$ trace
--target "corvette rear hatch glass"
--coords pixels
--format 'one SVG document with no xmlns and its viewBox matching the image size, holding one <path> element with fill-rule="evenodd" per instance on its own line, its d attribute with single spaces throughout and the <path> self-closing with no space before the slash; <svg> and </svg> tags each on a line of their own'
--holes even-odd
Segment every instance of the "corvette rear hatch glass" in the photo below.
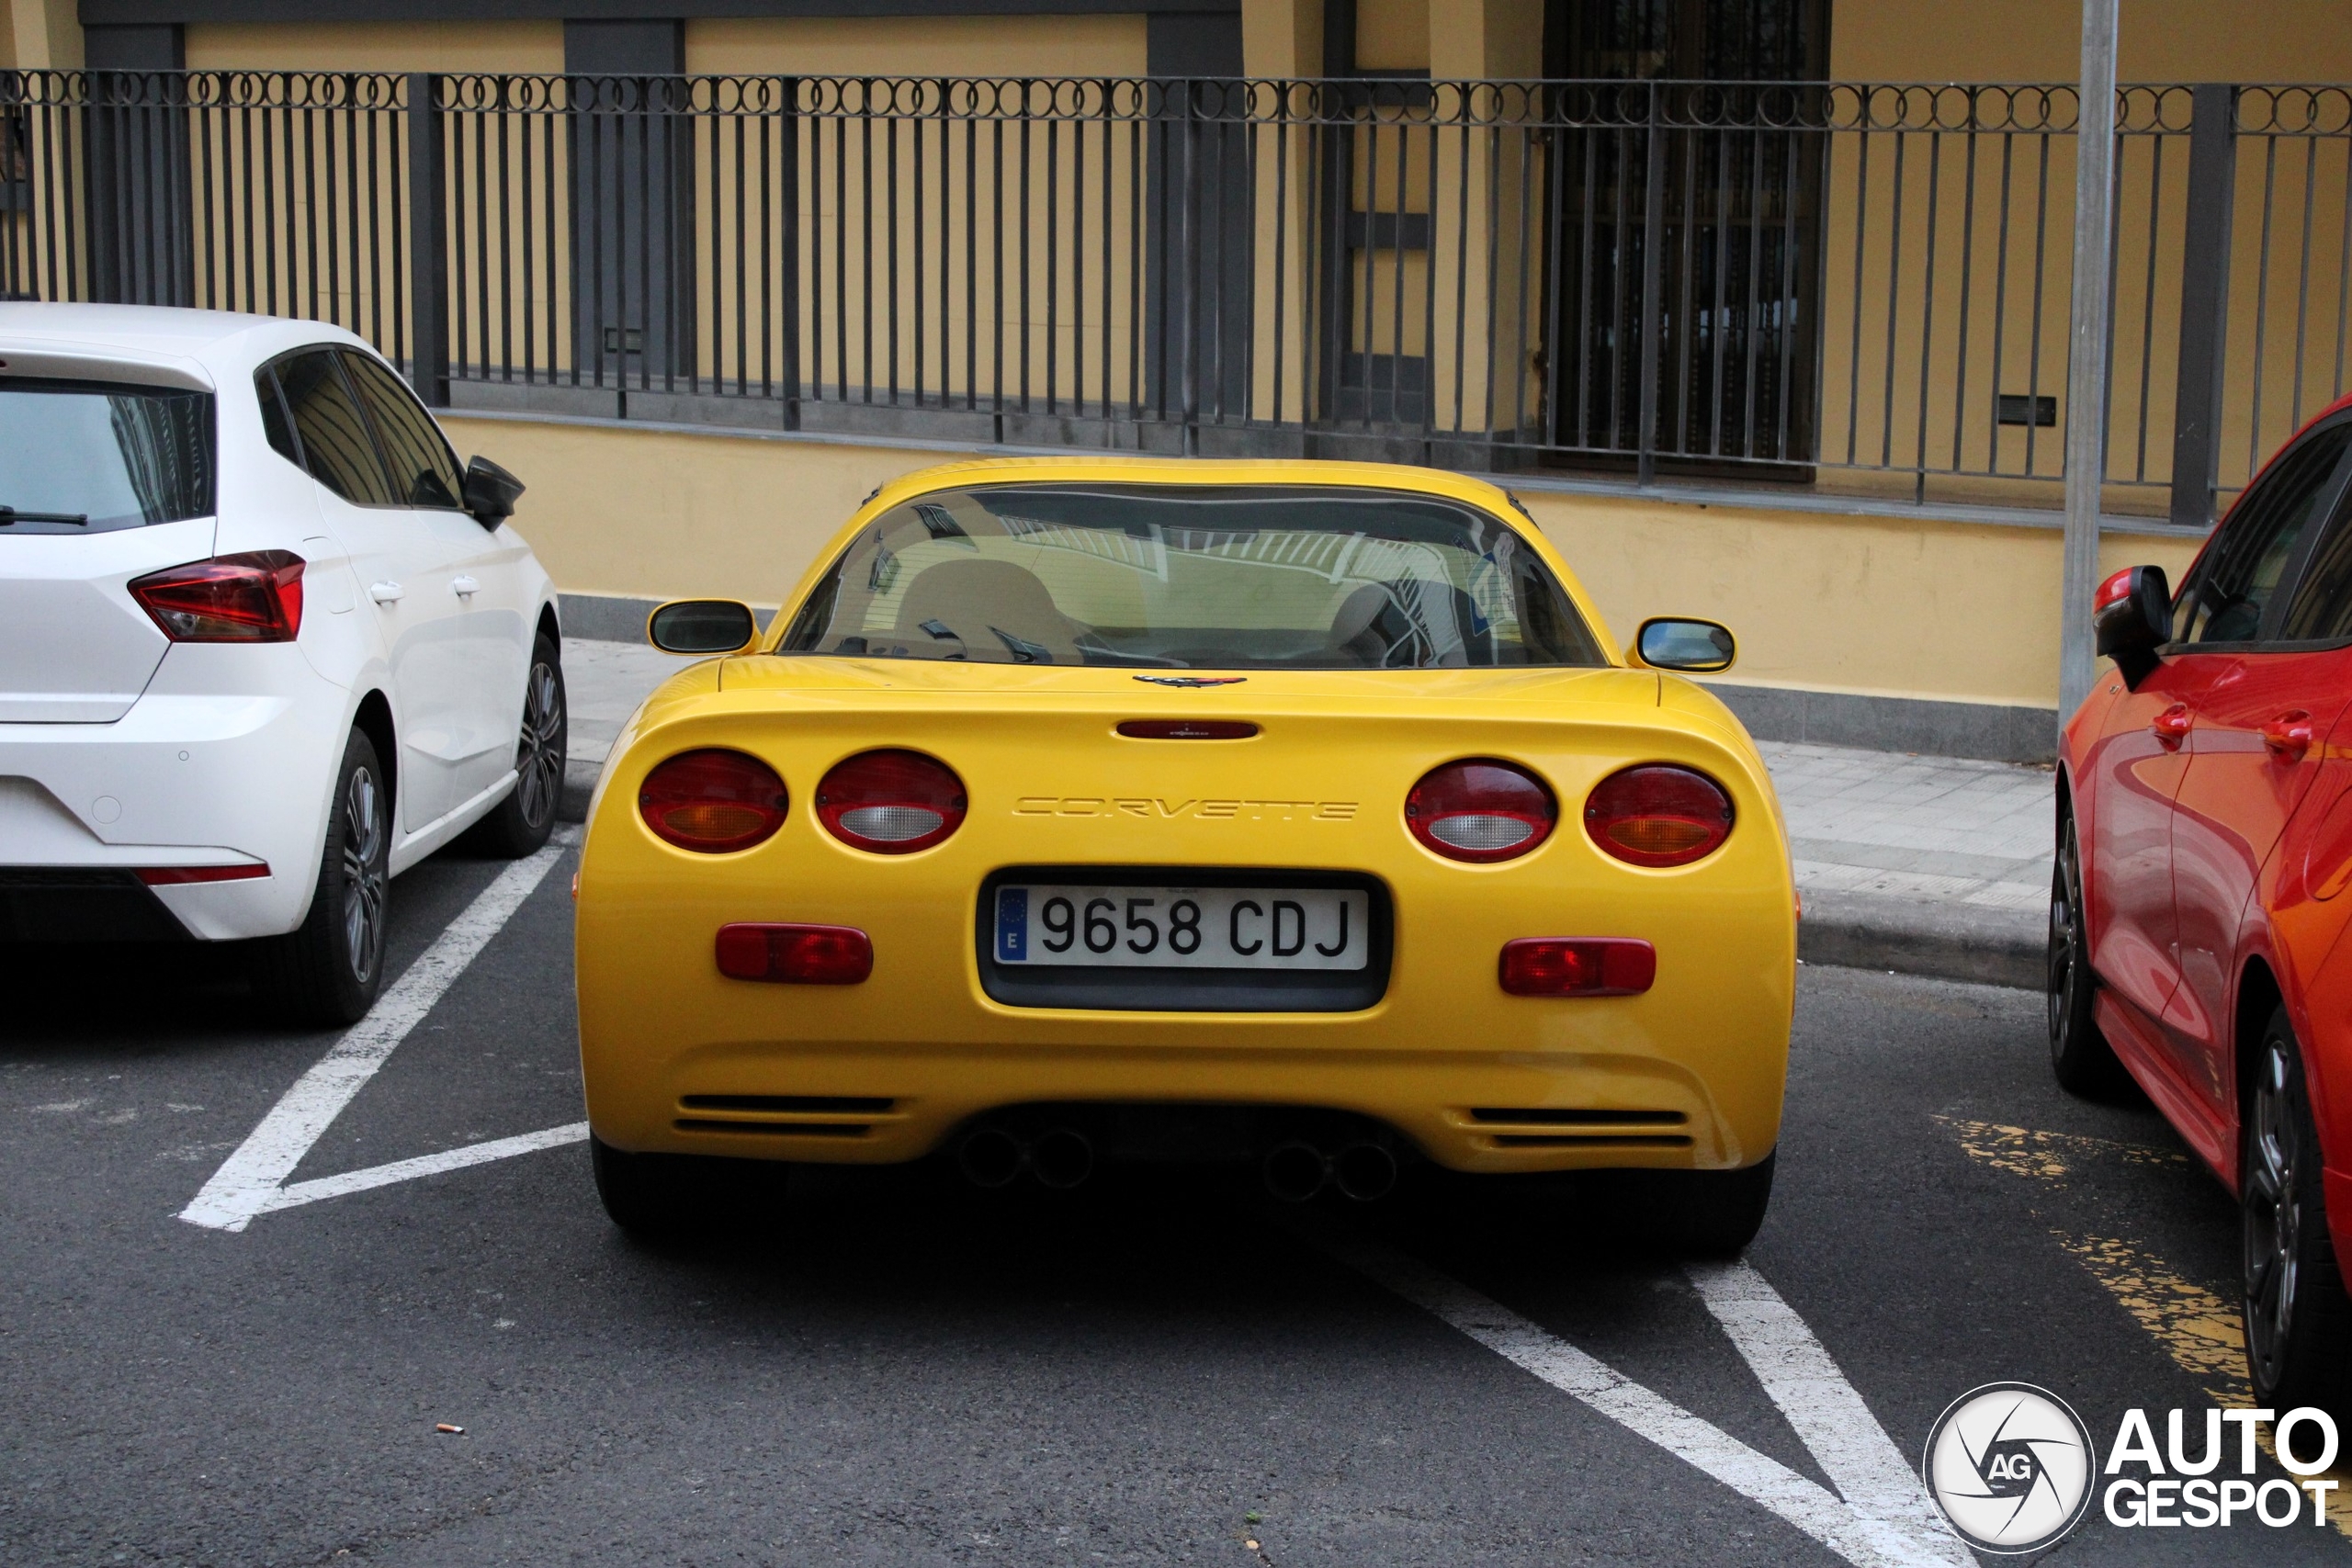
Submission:
<svg viewBox="0 0 2352 1568">
<path fill-rule="evenodd" d="M 1406 669 L 1604 665 L 1596 639 L 1555 577 L 1512 528 L 1476 509 L 1435 497 L 1385 490 L 1302 486 L 1155 487 L 1058 484 L 986 486 L 927 493 L 876 518 L 846 549 L 796 617 L 778 651 L 994 663 L 1220 669 Z"/>
<path fill-rule="evenodd" d="M 144 689 L 169 644 L 122 585 L 132 577 L 211 554 L 215 476 L 213 399 L 209 393 L 138 385 L 0 376 L 0 722 L 108 722 L 122 716 Z"/>
</svg>

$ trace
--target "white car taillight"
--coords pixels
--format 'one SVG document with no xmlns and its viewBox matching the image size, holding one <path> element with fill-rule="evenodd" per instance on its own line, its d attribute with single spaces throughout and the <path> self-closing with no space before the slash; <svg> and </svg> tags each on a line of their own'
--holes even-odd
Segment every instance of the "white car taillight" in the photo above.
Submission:
<svg viewBox="0 0 2352 1568">
<path fill-rule="evenodd" d="M 175 567 L 133 580 L 127 588 L 168 637 L 176 642 L 279 642 L 295 640 L 302 619 L 304 559 L 289 551 L 276 549 L 231 555 Z"/>
</svg>

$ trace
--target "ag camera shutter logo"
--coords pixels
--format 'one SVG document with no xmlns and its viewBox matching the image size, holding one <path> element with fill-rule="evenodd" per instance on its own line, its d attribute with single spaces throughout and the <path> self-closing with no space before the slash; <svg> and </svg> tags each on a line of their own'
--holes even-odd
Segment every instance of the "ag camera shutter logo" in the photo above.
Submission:
<svg viewBox="0 0 2352 1568">
<path fill-rule="evenodd" d="M 1922 1477 L 1948 1523 L 1967 1544 L 1993 1554 L 2022 1554 L 2044 1549 L 2072 1530 L 2088 1510 L 2098 1458 L 2086 1426 L 2064 1402 L 2042 1388 L 2020 1382 L 1997 1382 L 1978 1387 L 1962 1395 L 1941 1414 L 1928 1435 Z"/>
</svg>

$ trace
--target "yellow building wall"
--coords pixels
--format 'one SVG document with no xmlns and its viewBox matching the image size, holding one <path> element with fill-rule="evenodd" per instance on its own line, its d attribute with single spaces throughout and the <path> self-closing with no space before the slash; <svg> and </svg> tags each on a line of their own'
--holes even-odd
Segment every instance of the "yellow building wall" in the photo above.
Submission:
<svg viewBox="0 0 2352 1568">
<path fill-rule="evenodd" d="M 1577 572 L 1621 638 L 1649 615 L 1687 613 L 1723 620 L 1740 639 L 1736 683 L 2054 707 L 2062 536 L 2052 529 L 1670 504 L 1521 489 L 1521 499 Z M 443 421 L 461 452 L 490 455 L 529 484 L 516 522 L 563 591 L 644 598 L 715 594 L 775 604 L 828 539 L 879 482 L 961 456 L 952 452 L 449 414 Z M 2103 570 L 2151 561 L 2177 581 L 2195 550 L 2186 540 L 2111 534 L 2102 549 Z"/>
<path fill-rule="evenodd" d="M 2080 6 L 2064 0 L 1838 0 L 1831 17 L 1831 78 L 1894 82 L 1938 81 L 2045 82 L 2075 79 L 2080 71 Z M 2340 82 L 2352 75 L 2352 12 L 2339 0 L 2120 0 L 2118 43 L 2119 78 L 2125 81 Z"/>
<path fill-rule="evenodd" d="M 686 28 L 686 69 L 695 74 L 765 74 L 1015 76 L 1139 76 L 1147 73 L 1146 18 L 1143 15 L 697 19 Z"/>
<path fill-rule="evenodd" d="M 409 23 L 334 22 L 187 25 L 185 35 L 186 61 L 190 70 L 243 70 L 552 73 L 563 70 L 562 24 L 557 20 Z"/>
<path fill-rule="evenodd" d="M 0 0 L 0 69 L 75 69 L 83 62 L 83 39 L 74 0 Z"/>
</svg>

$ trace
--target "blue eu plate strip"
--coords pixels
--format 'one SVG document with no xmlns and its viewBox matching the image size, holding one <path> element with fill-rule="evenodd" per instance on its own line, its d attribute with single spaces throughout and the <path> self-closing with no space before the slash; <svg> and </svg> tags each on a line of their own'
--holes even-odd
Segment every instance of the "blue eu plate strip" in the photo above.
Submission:
<svg viewBox="0 0 2352 1568">
<path fill-rule="evenodd" d="M 1003 888 L 1000 890 L 997 916 L 999 955 L 1001 962 L 1026 962 L 1028 893 L 1027 888 Z"/>
</svg>

